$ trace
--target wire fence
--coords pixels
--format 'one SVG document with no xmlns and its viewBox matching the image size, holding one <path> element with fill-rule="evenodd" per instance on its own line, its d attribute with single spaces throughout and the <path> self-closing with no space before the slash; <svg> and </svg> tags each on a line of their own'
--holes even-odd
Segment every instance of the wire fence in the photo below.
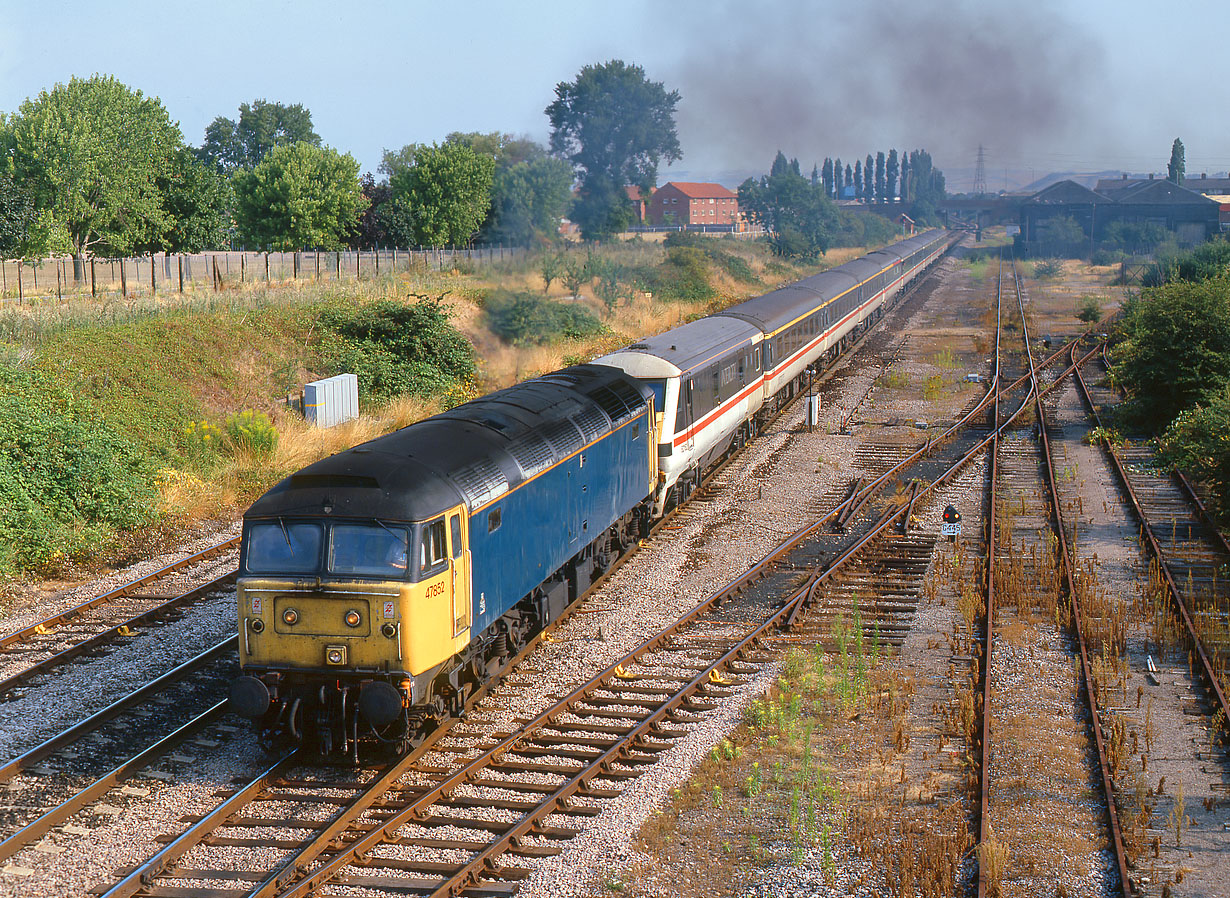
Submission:
<svg viewBox="0 0 1230 898">
<path fill-rule="evenodd" d="M 477 247 L 343 251 L 255 252 L 237 251 L 188 254 L 152 254 L 148 256 L 111 259 L 97 258 L 52 258 L 35 263 L 7 260 L 0 261 L 0 297 L 6 302 L 34 302 L 54 297 L 60 301 L 85 297 L 124 298 L 208 289 L 215 291 L 238 285 L 266 283 L 279 284 L 300 281 L 341 281 L 404 272 L 442 271 L 454 268 L 462 261 L 479 265 L 518 257 L 529 251 L 522 247 L 494 245 Z"/>
</svg>

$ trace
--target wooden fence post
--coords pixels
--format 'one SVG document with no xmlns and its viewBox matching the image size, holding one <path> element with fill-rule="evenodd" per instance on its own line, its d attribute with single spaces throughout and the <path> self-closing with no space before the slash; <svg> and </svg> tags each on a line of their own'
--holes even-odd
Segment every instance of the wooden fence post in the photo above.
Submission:
<svg viewBox="0 0 1230 898">
<path fill-rule="evenodd" d="M 378 277 L 379 274 L 379 249 L 378 244 L 374 250 L 375 268 L 375 272 Z"/>
<path fill-rule="evenodd" d="M 57 301 L 62 303 L 62 296 L 61 287 L 62 277 L 60 264 L 57 260 L 56 268 L 57 278 L 57 288 L 56 286 Z"/>
<path fill-rule="evenodd" d="M 18 283 L 19 305 L 24 304 L 24 293 L 22 281 L 23 260 L 19 259 L 17 263 L 18 271 Z"/>
<path fill-rule="evenodd" d="M 177 256 L 178 278 L 179 291 L 182 295 L 184 291 L 183 272 L 183 255 Z"/>
<path fill-rule="evenodd" d="M 151 263 L 151 294 L 156 297 L 157 293 L 156 280 L 156 263 L 155 254 L 151 253 L 150 259 Z"/>
<path fill-rule="evenodd" d="M 268 284 L 270 280 L 269 261 L 269 254 L 267 251 L 264 255 L 266 280 Z"/>
<path fill-rule="evenodd" d="M 314 266 L 315 272 L 314 277 L 315 281 L 319 281 L 320 273 L 320 251 L 318 248 L 314 253 Z"/>
<path fill-rule="evenodd" d="M 126 276 L 126 272 L 123 260 L 122 258 L 120 261 L 120 275 L 122 295 L 125 300 L 127 297 Z"/>
<path fill-rule="evenodd" d="M 240 263 L 241 285 L 246 281 L 246 253 L 241 252 Z"/>
<path fill-rule="evenodd" d="M 336 280 L 340 282 L 341 276 L 341 264 L 340 259 L 341 253 L 340 250 L 335 252 L 335 274 Z"/>
<path fill-rule="evenodd" d="M 96 298 L 97 292 L 95 265 L 95 259 L 91 258 L 90 263 L 91 296 Z"/>
</svg>

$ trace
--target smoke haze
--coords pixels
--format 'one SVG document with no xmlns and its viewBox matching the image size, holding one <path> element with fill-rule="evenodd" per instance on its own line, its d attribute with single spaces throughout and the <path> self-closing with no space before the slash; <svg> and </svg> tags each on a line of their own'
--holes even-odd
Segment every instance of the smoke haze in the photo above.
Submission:
<svg viewBox="0 0 1230 898">
<path fill-rule="evenodd" d="M 1066 19 L 1062 6 L 1051 1 L 1006 5 L 968 0 L 849 2 L 834 10 L 830 4 L 751 4 L 720 0 L 702 7 L 686 5 L 697 17 L 683 16 L 684 7 L 673 5 L 668 15 L 676 32 L 685 36 L 689 54 L 664 74 L 666 85 L 681 91 L 677 120 L 684 156 L 680 168 L 715 171 L 766 170 L 778 148 L 799 159 L 806 171 L 825 156 L 839 156 L 850 163 L 878 150 L 926 148 L 941 166 L 970 166 L 980 143 L 996 165 L 1010 164 L 1034 150 L 1061 148 L 1080 126 L 1088 127 L 1096 83 L 1100 81 L 1105 62 L 1102 46 Z"/>
</svg>

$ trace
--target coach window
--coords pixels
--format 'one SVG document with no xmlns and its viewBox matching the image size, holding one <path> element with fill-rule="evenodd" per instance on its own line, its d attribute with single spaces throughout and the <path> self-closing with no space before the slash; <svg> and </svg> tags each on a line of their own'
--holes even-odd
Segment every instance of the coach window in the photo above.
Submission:
<svg viewBox="0 0 1230 898">
<path fill-rule="evenodd" d="M 420 548 L 420 573 L 434 573 L 436 568 L 444 563 L 447 557 L 445 521 L 442 517 L 423 526 Z"/>
</svg>

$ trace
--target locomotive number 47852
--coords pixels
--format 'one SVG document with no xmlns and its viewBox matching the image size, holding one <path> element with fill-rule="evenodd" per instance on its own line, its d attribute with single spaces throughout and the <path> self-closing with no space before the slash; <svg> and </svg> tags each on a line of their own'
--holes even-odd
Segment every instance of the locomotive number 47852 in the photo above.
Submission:
<svg viewBox="0 0 1230 898">
<path fill-rule="evenodd" d="M 445 585 L 444 581 L 439 581 L 429 585 L 426 590 L 426 597 L 430 598 L 441 595 L 445 592 Z"/>
</svg>

